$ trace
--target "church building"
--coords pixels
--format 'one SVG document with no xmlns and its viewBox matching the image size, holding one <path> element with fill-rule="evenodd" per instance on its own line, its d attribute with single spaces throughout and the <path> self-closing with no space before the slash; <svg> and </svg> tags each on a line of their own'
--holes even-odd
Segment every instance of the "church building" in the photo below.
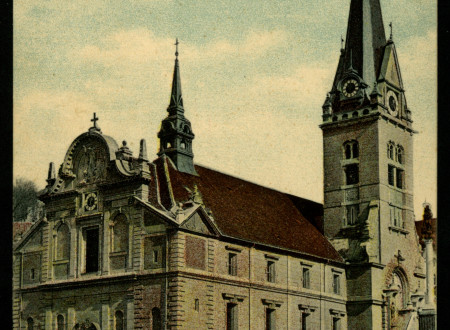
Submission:
<svg viewBox="0 0 450 330">
<path fill-rule="evenodd" d="M 13 267 L 13 329 L 268 329 L 434 329 L 435 305 L 427 296 L 426 264 L 416 231 L 413 207 L 413 134 L 411 111 L 407 105 L 393 35 L 386 39 L 379 0 L 351 0 L 345 47 L 341 51 L 335 77 L 322 109 L 322 123 L 324 159 L 324 204 L 273 190 L 194 163 L 194 127 L 186 116 L 191 111 L 184 108 L 177 46 L 169 105 L 159 133 L 159 151 L 155 159 L 147 153 L 146 141 L 141 139 L 138 153 L 133 154 L 125 140 L 120 144 L 101 130 L 95 112 L 92 126 L 72 142 L 58 170 L 50 163 L 46 187 L 38 196 L 45 205 L 45 217 L 36 223 L 14 244 Z"/>
</svg>

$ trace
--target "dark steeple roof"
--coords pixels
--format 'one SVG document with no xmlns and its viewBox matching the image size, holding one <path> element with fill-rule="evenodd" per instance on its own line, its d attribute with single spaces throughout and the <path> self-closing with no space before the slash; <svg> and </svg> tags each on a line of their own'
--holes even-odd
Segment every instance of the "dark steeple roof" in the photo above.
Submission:
<svg viewBox="0 0 450 330">
<path fill-rule="evenodd" d="M 175 54 L 176 56 L 173 76 L 172 89 L 169 106 L 167 110 L 171 115 L 177 111 L 184 112 L 181 85 L 180 73 L 178 57 L 178 38 L 175 43 L 176 47 L 176 51 Z"/>
<path fill-rule="evenodd" d="M 178 170 L 182 172 L 196 175 L 193 161 L 192 142 L 194 138 L 190 121 L 184 115 L 183 99 L 182 98 L 180 73 L 178 55 L 178 38 L 175 43 L 176 47 L 176 56 L 173 77 L 172 88 L 169 105 L 167 109 L 168 115 L 162 122 L 161 129 L 158 134 L 160 141 L 160 150 L 158 156 L 166 155 L 170 158 Z"/>
<path fill-rule="evenodd" d="M 380 4 L 379 0 L 351 0 L 345 47 L 337 72 L 333 88 L 334 91 L 337 82 L 341 79 L 348 68 L 352 67 L 357 73 L 367 84 L 371 85 L 378 77 L 382 59 L 383 49 L 386 44 L 386 39 Z"/>
</svg>

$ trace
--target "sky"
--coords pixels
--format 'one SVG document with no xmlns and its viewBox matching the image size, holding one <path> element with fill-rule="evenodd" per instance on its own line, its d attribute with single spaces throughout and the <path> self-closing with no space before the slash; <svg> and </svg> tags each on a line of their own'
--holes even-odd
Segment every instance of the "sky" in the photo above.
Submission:
<svg viewBox="0 0 450 330">
<path fill-rule="evenodd" d="M 321 122 L 322 107 L 326 94 L 331 88 L 339 56 L 341 34 L 345 37 L 350 1 L 346 0 L 243 0 L 239 1 L 118 0 L 23 0 L 14 2 L 13 111 L 13 177 L 33 180 L 40 189 L 45 187 L 49 162 L 53 162 L 59 167 L 71 142 L 90 127 L 92 115 L 96 112 L 102 132 L 113 137 L 120 144 L 124 139 L 136 156 L 139 151 L 139 139 L 145 138 L 150 159 L 154 159 L 158 150 L 157 133 L 169 102 L 174 61 L 175 37 L 179 38 L 179 55 L 185 116 L 191 121 L 195 137 L 193 142 L 194 162 L 269 187 L 323 203 L 323 162 Z M 408 104 L 412 112 L 413 128 L 419 132 L 414 137 L 414 207 L 417 220 L 422 217 L 424 200 L 431 203 L 433 213 L 437 215 L 437 0 L 380 0 L 386 32 L 391 21 Z"/>
</svg>

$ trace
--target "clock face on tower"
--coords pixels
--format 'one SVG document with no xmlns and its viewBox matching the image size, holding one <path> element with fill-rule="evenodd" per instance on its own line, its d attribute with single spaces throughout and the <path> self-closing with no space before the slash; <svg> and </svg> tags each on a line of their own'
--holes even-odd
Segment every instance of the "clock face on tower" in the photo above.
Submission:
<svg viewBox="0 0 450 330">
<path fill-rule="evenodd" d="M 396 116 L 398 112 L 398 102 L 396 94 L 392 91 L 388 91 L 387 96 L 386 94 L 387 104 L 388 110 L 391 115 Z"/>
<path fill-rule="evenodd" d="M 96 192 L 92 192 L 84 195 L 84 210 L 87 211 L 91 211 L 97 209 L 98 203 L 98 199 L 97 194 Z"/>
<path fill-rule="evenodd" d="M 345 81 L 343 85 L 343 93 L 345 96 L 346 97 L 351 97 L 355 96 L 358 91 L 360 87 L 358 81 L 355 79 L 349 79 Z"/>
</svg>

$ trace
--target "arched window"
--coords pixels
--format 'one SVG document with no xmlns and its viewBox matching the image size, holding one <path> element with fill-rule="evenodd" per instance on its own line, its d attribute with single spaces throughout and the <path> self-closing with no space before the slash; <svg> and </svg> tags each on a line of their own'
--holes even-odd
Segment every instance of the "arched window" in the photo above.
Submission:
<svg viewBox="0 0 450 330">
<path fill-rule="evenodd" d="M 404 151 L 402 146 L 398 145 L 397 148 L 397 162 L 401 164 L 405 163 L 404 162 Z"/>
<path fill-rule="evenodd" d="M 27 330 L 33 330 L 34 328 L 34 321 L 32 317 L 29 317 L 27 320 Z"/>
<path fill-rule="evenodd" d="M 387 155 L 389 159 L 394 160 L 394 143 L 390 142 L 389 142 L 387 146 Z"/>
<path fill-rule="evenodd" d="M 345 159 L 355 159 L 359 157 L 359 149 L 358 142 L 356 141 L 348 141 L 344 143 Z"/>
<path fill-rule="evenodd" d="M 115 330 L 123 330 L 124 328 L 124 315 L 122 311 L 118 310 L 115 313 Z"/>
<path fill-rule="evenodd" d="M 65 330 L 65 323 L 64 316 L 60 314 L 57 317 L 57 330 Z"/>
<path fill-rule="evenodd" d="M 70 233 L 67 224 L 61 224 L 58 228 L 56 236 L 56 260 L 64 260 L 69 259 L 70 249 Z"/>
<path fill-rule="evenodd" d="M 161 316 L 160 309 L 155 307 L 155 308 L 152 309 L 152 330 L 160 330 L 162 329 Z"/>
<path fill-rule="evenodd" d="M 348 205 L 347 208 L 347 225 L 350 226 L 355 225 L 357 221 L 359 210 L 359 204 L 355 204 L 353 205 Z"/>
<path fill-rule="evenodd" d="M 183 139 L 180 144 L 180 148 L 182 149 L 186 149 L 186 143 Z"/>
<path fill-rule="evenodd" d="M 407 287 L 406 283 L 405 278 L 399 269 L 395 269 L 392 275 L 392 281 L 390 287 L 391 289 L 396 290 L 393 298 L 393 302 L 395 306 L 395 310 L 397 311 L 406 308 L 407 299 L 406 301 L 407 293 Z"/>
<path fill-rule="evenodd" d="M 114 222 L 112 233 L 112 248 L 113 252 L 123 252 L 128 250 L 128 225 L 126 216 L 124 214 L 120 214 L 115 217 Z"/>
<path fill-rule="evenodd" d="M 355 111 L 352 113 L 352 117 L 355 118 L 359 116 L 357 115 L 359 115 L 357 111 Z"/>
<path fill-rule="evenodd" d="M 346 159 L 350 159 L 352 158 L 351 155 L 351 145 L 349 144 L 348 143 L 345 147 L 345 157 Z"/>
</svg>

